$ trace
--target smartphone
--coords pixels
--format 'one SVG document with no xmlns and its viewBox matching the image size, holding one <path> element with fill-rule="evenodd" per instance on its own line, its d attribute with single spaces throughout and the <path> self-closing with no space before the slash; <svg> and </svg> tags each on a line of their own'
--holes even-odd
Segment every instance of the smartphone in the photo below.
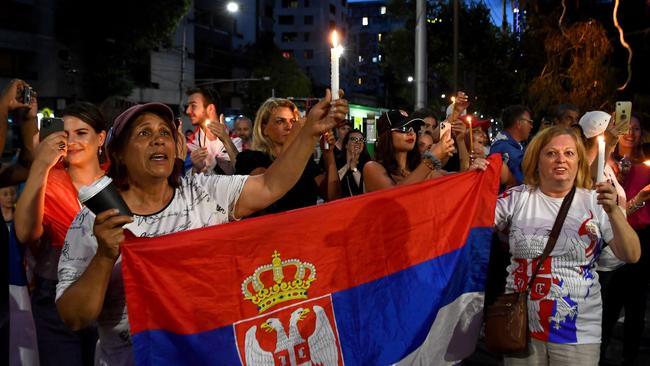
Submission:
<svg viewBox="0 0 650 366">
<path fill-rule="evenodd" d="M 451 123 L 442 121 L 440 124 L 440 137 L 441 141 L 445 133 L 451 133 Z"/>
<path fill-rule="evenodd" d="M 64 122 L 62 118 L 50 117 L 43 117 L 40 122 L 39 137 L 41 141 L 51 134 L 60 131 L 64 131 Z"/>
<path fill-rule="evenodd" d="M 632 104 L 630 101 L 616 101 L 616 109 L 615 111 L 616 115 L 613 131 L 618 135 L 623 135 L 628 133 L 629 129 L 629 124 L 631 116 L 631 112 Z"/>
<path fill-rule="evenodd" d="M 34 92 L 32 88 L 30 87 L 26 87 L 24 88 L 23 88 L 20 94 L 21 94 L 20 101 L 24 104 L 29 105 L 31 102 L 32 97 L 34 96 Z"/>
</svg>

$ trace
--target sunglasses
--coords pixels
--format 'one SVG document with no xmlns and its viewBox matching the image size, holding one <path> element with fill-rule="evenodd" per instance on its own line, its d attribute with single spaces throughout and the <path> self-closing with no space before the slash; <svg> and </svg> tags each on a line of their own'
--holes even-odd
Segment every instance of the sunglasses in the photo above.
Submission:
<svg viewBox="0 0 650 366">
<path fill-rule="evenodd" d="M 413 127 L 411 126 L 405 125 L 398 128 L 394 128 L 390 130 L 394 132 L 405 133 L 415 133 L 415 131 Z"/>
<path fill-rule="evenodd" d="M 365 141 L 365 139 L 361 137 L 351 137 L 348 139 L 352 142 L 357 143 L 364 143 Z"/>
</svg>

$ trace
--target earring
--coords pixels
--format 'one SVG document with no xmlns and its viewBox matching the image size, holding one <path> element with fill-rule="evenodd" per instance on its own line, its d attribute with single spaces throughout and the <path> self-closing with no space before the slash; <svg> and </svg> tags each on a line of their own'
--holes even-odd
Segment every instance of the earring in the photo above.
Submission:
<svg viewBox="0 0 650 366">
<path fill-rule="evenodd" d="M 99 148 L 99 153 L 97 154 L 101 156 L 103 152 L 101 145 Z"/>
</svg>

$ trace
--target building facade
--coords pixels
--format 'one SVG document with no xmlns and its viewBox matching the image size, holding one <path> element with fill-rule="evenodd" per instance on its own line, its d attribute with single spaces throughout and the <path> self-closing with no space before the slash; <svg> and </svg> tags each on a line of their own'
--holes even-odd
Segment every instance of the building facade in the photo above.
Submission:
<svg viewBox="0 0 650 366">
<path fill-rule="evenodd" d="M 383 58 L 382 51 L 382 43 L 385 39 L 386 35 L 402 25 L 389 15 L 387 9 L 388 0 L 367 0 L 349 4 L 348 18 L 349 32 L 348 41 L 349 39 L 348 54 L 349 67 L 345 76 L 350 98 L 356 102 L 364 105 L 377 106 L 381 105 L 384 101 L 385 86 L 382 67 Z"/>
<path fill-rule="evenodd" d="M 339 36 L 339 40 L 347 50 L 347 0 L 277 0 L 275 4 L 274 14 L 275 24 L 274 28 L 275 36 L 275 42 L 282 51 L 283 57 L 288 58 L 294 58 L 309 77 L 316 88 L 330 86 L 330 65 L 331 33 L 335 28 Z M 341 73 L 346 67 L 348 62 L 346 51 L 340 61 Z M 345 87 L 342 79 L 340 87 Z"/>
</svg>

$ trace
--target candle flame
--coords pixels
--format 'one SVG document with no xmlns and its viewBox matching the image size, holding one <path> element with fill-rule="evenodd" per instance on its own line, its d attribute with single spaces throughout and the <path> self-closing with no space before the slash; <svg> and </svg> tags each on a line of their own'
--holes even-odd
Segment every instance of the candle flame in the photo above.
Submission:
<svg viewBox="0 0 650 366">
<path fill-rule="evenodd" d="M 334 49 L 335 48 L 338 46 L 338 35 L 336 31 L 337 30 L 333 30 L 332 32 L 331 39 Z"/>
<path fill-rule="evenodd" d="M 650 167 L 650 160 L 647 160 L 645 161 L 644 162 L 645 165 Z"/>
<path fill-rule="evenodd" d="M 456 96 L 452 96 L 451 99 L 452 103 L 455 103 L 456 98 L 454 97 Z"/>
<path fill-rule="evenodd" d="M 467 116 L 466 118 L 469 124 L 471 125 L 472 123 L 472 118 L 471 116 Z"/>
<path fill-rule="evenodd" d="M 597 141 L 600 143 L 605 141 L 605 140 L 604 136 L 600 135 L 597 137 Z"/>
</svg>

